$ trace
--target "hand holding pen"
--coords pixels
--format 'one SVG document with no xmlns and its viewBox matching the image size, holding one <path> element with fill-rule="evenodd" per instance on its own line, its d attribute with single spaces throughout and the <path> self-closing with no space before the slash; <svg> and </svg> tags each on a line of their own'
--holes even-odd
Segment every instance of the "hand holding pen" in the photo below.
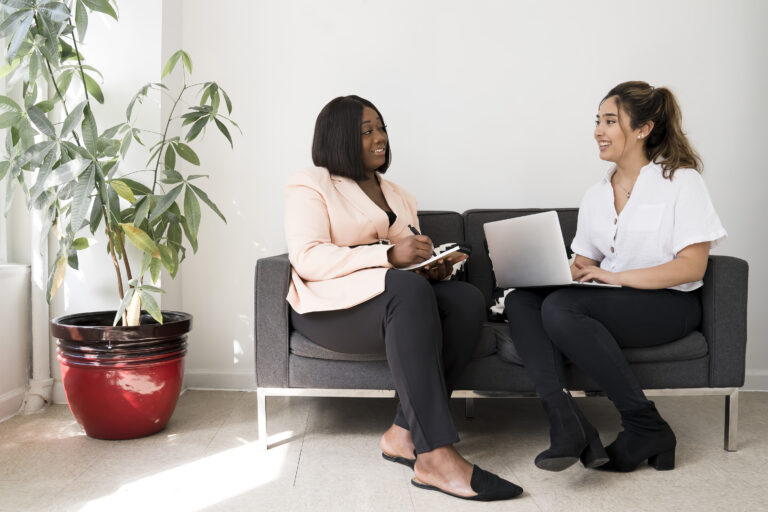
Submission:
<svg viewBox="0 0 768 512">
<path fill-rule="evenodd" d="M 429 238 L 420 234 L 410 225 L 411 232 L 415 232 L 413 237 L 408 237 L 397 243 L 388 251 L 387 256 L 390 263 L 396 268 L 402 268 L 417 264 L 427 260 L 434 255 L 432 243 Z"/>
<path fill-rule="evenodd" d="M 413 234 L 417 236 L 423 236 L 413 225 L 409 224 L 408 223 L 408 227 Z M 434 250 L 434 245 L 432 251 L 432 256 L 436 256 L 436 254 Z"/>
</svg>

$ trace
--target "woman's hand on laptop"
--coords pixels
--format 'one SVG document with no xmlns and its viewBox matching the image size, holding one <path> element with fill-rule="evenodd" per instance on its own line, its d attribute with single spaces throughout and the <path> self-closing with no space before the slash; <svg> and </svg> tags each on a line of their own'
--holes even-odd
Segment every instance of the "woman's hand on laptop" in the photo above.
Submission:
<svg viewBox="0 0 768 512">
<path fill-rule="evenodd" d="M 621 285 L 618 273 L 614 273 L 601 268 L 596 265 L 585 265 L 576 260 L 571 268 L 574 281 L 585 282 L 594 281 L 607 284 Z"/>
</svg>

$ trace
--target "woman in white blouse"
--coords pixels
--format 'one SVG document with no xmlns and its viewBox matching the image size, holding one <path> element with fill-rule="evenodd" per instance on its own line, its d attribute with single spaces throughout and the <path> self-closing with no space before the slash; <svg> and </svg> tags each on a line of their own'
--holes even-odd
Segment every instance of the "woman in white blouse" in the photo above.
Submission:
<svg viewBox="0 0 768 512">
<path fill-rule="evenodd" d="M 508 294 L 504 305 L 512 336 L 550 420 L 550 447 L 536 457 L 535 464 L 542 469 L 560 472 L 580 459 L 586 467 L 632 472 L 645 459 L 657 470 L 673 469 L 676 440 L 672 430 L 644 394 L 620 348 L 653 346 L 679 339 L 697 328 L 701 320 L 701 306 L 697 293 L 689 293 L 701 286 L 711 248 L 727 237 L 701 177 L 701 162 L 682 130 L 680 109 L 671 91 L 635 81 L 618 84 L 601 100 L 594 133 L 601 159 L 615 163 L 605 176 L 586 192 L 579 211 L 577 232 L 571 247 L 575 255 L 571 270 L 574 280 L 592 280 L 622 286 L 614 289 L 598 288 L 518 289 Z M 566 390 L 563 377 L 563 355 L 582 370 L 606 393 L 620 413 L 623 429 L 613 443 L 603 449 L 597 430 L 586 420 Z"/>
</svg>

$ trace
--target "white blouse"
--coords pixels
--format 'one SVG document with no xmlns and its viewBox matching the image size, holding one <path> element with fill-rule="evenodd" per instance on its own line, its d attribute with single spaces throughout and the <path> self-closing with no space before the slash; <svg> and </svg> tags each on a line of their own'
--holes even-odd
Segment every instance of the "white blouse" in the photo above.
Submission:
<svg viewBox="0 0 768 512">
<path fill-rule="evenodd" d="M 709 241 L 712 248 L 726 238 L 727 234 L 715 210 L 701 175 L 695 169 L 677 169 L 672 180 L 664 178 L 661 166 L 652 162 L 642 168 L 634 186 L 631 196 L 620 214 L 615 213 L 614 192 L 610 180 L 616 168 L 609 170 L 601 181 L 589 188 L 584 197 L 578 215 L 577 232 L 571 246 L 574 253 L 600 262 L 600 268 L 613 272 L 652 267 L 666 263 L 674 259 L 679 251 L 692 244 Z M 670 289 L 689 291 L 702 287 L 703 281 L 696 281 L 675 286 Z"/>
</svg>

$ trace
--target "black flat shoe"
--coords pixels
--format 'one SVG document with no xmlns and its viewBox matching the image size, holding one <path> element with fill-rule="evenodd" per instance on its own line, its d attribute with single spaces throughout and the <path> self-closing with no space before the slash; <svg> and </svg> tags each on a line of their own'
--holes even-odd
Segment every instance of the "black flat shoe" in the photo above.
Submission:
<svg viewBox="0 0 768 512">
<path fill-rule="evenodd" d="M 467 497 L 457 495 L 434 486 L 429 485 L 419 481 L 415 478 L 411 480 L 412 485 L 423 489 L 439 491 L 450 496 L 466 500 L 477 501 L 494 501 L 512 499 L 522 494 L 523 489 L 516 485 L 474 465 L 470 483 L 472 489 L 478 495 Z"/>
<path fill-rule="evenodd" d="M 403 457 L 395 456 L 387 454 L 382 451 L 382 456 L 385 460 L 401 464 L 413 469 L 415 464 L 415 459 L 410 459 Z"/>
</svg>

